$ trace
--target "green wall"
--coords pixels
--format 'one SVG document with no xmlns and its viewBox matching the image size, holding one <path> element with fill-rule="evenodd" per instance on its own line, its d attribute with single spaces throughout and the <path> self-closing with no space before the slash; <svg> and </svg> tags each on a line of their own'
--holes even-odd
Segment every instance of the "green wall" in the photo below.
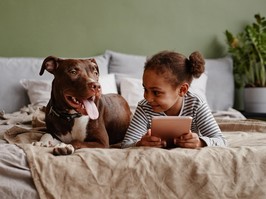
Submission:
<svg viewBox="0 0 266 199">
<path fill-rule="evenodd" d="M 92 56 L 103 53 L 107 49 L 128 53 L 144 55 L 150 55 L 158 51 L 166 49 L 175 50 L 183 53 L 188 56 L 192 51 L 197 50 L 201 51 L 206 58 L 220 57 L 226 54 L 226 49 L 224 31 L 227 29 L 235 33 L 241 30 L 245 24 L 254 20 L 254 14 L 259 13 L 266 17 L 266 0 L 130 0 L 17 0 L 0 0 L 0 56 L 10 56 L 44 57 L 50 55 L 54 55 L 64 57 L 79 57 Z"/>
</svg>

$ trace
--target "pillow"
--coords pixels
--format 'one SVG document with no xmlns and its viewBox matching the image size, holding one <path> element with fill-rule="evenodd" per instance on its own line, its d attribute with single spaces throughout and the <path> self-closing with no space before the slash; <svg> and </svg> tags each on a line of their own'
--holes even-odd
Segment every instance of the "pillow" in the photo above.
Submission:
<svg viewBox="0 0 266 199">
<path fill-rule="evenodd" d="M 106 50 L 105 55 L 105 56 L 110 58 L 109 61 L 109 73 L 119 73 L 131 75 L 133 77 L 137 78 L 141 78 L 143 73 L 143 69 L 146 61 L 146 56 L 135 55 L 120 53 L 108 50 Z"/>
<path fill-rule="evenodd" d="M 28 80 L 27 79 L 24 79 L 20 80 L 21 85 L 27 90 L 27 93 L 30 100 L 30 103 L 34 106 L 46 106 L 50 98 L 51 92 L 51 80 L 36 80 L 32 79 Z"/>
<path fill-rule="evenodd" d="M 110 74 L 106 75 L 100 75 L 99 80 L 100 85 L 101 83 L 102 93 L 102 94 L 113 93 L 118 93 L 115 79 L 115 75 L 113 74 Z"/>
<path fill-rule="evenodd" d="M 144 98 L 144 91 L 141 79 L 132 78 L 128 77 L 123 77 L 125 78 L 121 78 L 120 86 L 121 90 L 121 95 L 125 98 L 128 103 L 130 107 L 131 112 L 134 113 L 138 103 L 140 101 Z M 193 80 L 189 89 L 198 95 L 204 99 L 202 100 L 206 100 L 206 94 L 205 96 L 206 90 L 207 80 L 207 76 L 204 72 L 199 78 Z"/>
<path fill-rule="evenodd" d="M 107 75 L 108 73 L 108 72 L 109 56 L 107 55 L 99 55 L 91 58 L 95 58 L 96 61 L 98 65 L 99 69 L 100 75 Z"/>
<path fill-rule="evenodd" d="M 228 56 L 226 57 L 214 59 L 205 59 L 205 65 L 208 76 L 208 80 L 207 84 L 206 93 L 208 104 L 213 112 L 223 110 L 228 110 L 228 109 L 233 107 L 234 101 L 234 87 L 233 66 L 233 62 L 231 57 Z"/>
<path fill-rule="evenodd" d="M 141 79 L 142 77 L 143 72 L 145 63 L 147 58 L 146 56 L 137 55 L 127 54 L 116 52 L 107 49 L 104 55 L 109 58 L 109 73 L 114 73 L 116 78 L 117 86 L 119 94 L 120 92 L 120 82 L 121 78 L 128 77 Z"/>
<path fill-rule="evenodd" d="M 120 95 L 121 93 L 121 80 L 129 78 L 138 79 L 142 79 L 140 78 L 136 78 L 132 75 L 124 74 L 115 74 L 115 78 L 117 90 Z"/>
<path fill-rule="evenodd" d="M 123 77 L 125 78 L 121 78 L 120 86 L 121 92 L 121 94 L 125 99 L 128 102 L 131 112 L 134 113 L 137 106 L 138 102 L 142 100 L 144 97 L 143 98 L 144 91 L 141 79 L 132 78 L 128 77 Z"/>
<path fill-rule="evenodd" d="M 207 81 L 208 77 L 206 73 L 204 73 L 198 78 L 193 79 L 193 80 L 189 88 L 190 91 L 197 94 L 198 95 L 205 101 L 207 101 L 206 95 L 206 91 Z"/>
<path fill-rule="evenodd" d="M 24 79 L 20 80 L 21 85 L 26 89 L 30 102 L 33 106 L 46 106 L 49 101 L 51 93 L 51 86 L 52 80 L 47 80 Z M 107 74 L 109 75 L 104 75 L 100 76 L 99 81 L 101 85 L 103 94 L 112 93 L 117 93 L 115 78 L 114 74 Z"/>
</svg>

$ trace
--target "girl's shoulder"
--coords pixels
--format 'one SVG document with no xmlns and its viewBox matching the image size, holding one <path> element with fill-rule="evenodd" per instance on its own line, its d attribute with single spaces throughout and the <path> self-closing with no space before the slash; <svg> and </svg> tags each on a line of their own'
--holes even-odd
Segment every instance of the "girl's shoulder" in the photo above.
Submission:
<svg viewBox="0 0 266 199">
<path fill-rule="evenodd" d="M 145 112 L 148 110 L 149 112 L 152 108 L 151 107 L 145 99 L 144 99 L 140 101 L 139 101 L 137 106 L 137 110 L 141 110 Z"/>
<path fill-rule="evenodd" d="M 166 115 L 162 112 L 158 113 L 153 111 L 152 108 L 148 102 L 144 99 L 139 102 L 137 107 L 137 111 L 141 111 L 142 112 L 146 115 L 147 115 L 147 117 L 153 116 Z"/>
<path fill-rule="evenodd" d="M 137 103 L 139 104 L 137 105 L 143 106 L 148 105 L 148 102 L 144 99 L 143 99 Z"/>
<path fill-rule="evenodd" d="M 184 103 L 185 108 L 189 108 L 188 107 L 192 108 L 196 110 L 201 107 L 209 107 L 206 99 L 203 98 L 197 94 L 192 92 L 188 91 L 185 97 L 185 105 Z"/>
</svg>

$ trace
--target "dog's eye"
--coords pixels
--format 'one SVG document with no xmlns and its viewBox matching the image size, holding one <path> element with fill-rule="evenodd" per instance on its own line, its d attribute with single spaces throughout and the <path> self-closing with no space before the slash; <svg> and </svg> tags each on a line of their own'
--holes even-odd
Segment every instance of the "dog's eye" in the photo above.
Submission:
<svg viewBox="0 0 266 199">
<path fill-rule="evenodd" d="M 68 72 L 74 75 L 78 74 L 77 73 L 77 70 L 76 69 L 72 69 Z"/>
<path fill-rule="evenodd" d="M 99 75 L 97 69 L 95 67 L 94 72 L 94 74 L 98 76 Z"/>
</svg>

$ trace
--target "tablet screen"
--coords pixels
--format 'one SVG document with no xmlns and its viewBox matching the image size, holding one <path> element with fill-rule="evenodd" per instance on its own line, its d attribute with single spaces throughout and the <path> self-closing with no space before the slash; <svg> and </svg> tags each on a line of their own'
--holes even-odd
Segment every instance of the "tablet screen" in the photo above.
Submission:
<svg viewBox="0 0 266 199">
<path fill-rule="evenodd" d="M 152 118 L 151 127 L 151 134 L 155 136 L 159 137 L 163 139 L 176 138 L 181 136 L 184 134 L 189 133 L 190 129 L 191 129 L 192 117 L 186 116 L 157 116 Z"/>
</svg>

